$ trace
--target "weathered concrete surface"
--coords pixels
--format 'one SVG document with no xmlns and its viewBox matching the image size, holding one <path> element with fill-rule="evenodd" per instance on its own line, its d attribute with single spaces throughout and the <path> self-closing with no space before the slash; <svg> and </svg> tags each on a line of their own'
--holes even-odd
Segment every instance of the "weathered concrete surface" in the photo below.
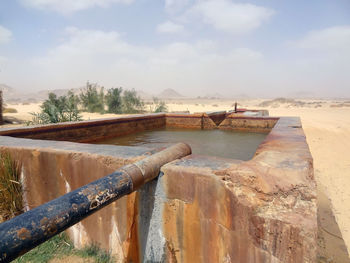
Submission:
<svg viewBox="0 0 350 263">
<path fill-rule="evenodd" d="M 165 114 L 159 113 L 161 114 L 152 114 L 138 115 L 115 118 L 95 120 L 76 122 L 72 122 L 35 126 L 16 128 L 0 129 L 0 135 L 7 136 L 36 139 L 81 142 L 91 142 L 128 134 L 128 133 L 161 128 L 165 127 Z"/>
<path fill-rule="evenodd" d="M 1 150 L 9 151 L 13 157 L 22 162 L 22 171 L 21 180 L 24 187 L 24 198 L 26 209 L 31 209 L 104 176 L 127 164 L 132 163 L 152 154 L 149 148 L 135 147 L 118 147 L 99 145 L 88 145 L 65 142 L 50 142 L 46 141 L 1 137 Z M 82 247 L 96 241 L 101 247 L 115 253 L 120 260 L 124 260 L 129 253 L 133 262 L 137 262 L 139 255 L 137 248 L 138 244 L 137 236 L 130 235 L 135 227 L 134 219 L 137 215 L 136 198 L 138 193 L 134 193 L 115 202 L 84 220 L 69 229 L 68 233 L 76 247 Z"/>
<path fill-rule="evenodd" d="M 0 224 L 0 256 L 0 261 L 8 262 L 27 251 L 39 245 L 46 240 L 74 225 L 83 219 L 124 196 L 129 194 L 138 189 L 146 183 L 158 177 L 161 167 L 170 162 L 191 154 L 191 148 L 186 143 L 177 143 L 132 164 L 124 166 L 120 169 L 102 178 L 57 198 L 34 209 L 20 215 L 4 223 Z"/>
<path fill-rule="evenodd" d="M 226 111 L 221 111 L 217 112 L 206 112 L 206 115 L 217 125 L 215 126 L 219 126 L 221 122 L 225 119 L 227 115 Z"/>
<path fill-rule="evenodd" d="M 161 177 L 142 187 L 139 191 L 119 200 L 69 229 L 69 234 L 78 248 L 93 241 L 116 255 L 118 262 L 314 262 L 316 255 L 316 237 L 317 231 L 315 182 L 313 176 L 312 159 L 298 118 L 271 118 L 233 117 L 223 127 L 267 130 L 273 128 L 257 151 L 253 159 L 247 162 L 204 156 L 191 156 L 168 164 L 162 167 Z M 26 190 L 24 194 L 29 208 L 39 205 L 112 172 L 123 165 L 139 160 L 156 151 L 148 148 L 81 144 L 66 142 L 32 140 L 0 136 L 0 150 L 8 150 L 17 158 L 23 161 L 22 180 Z M 178 125 L 182 123 L 186 128 L 195 127 L 204 128 L 205 119 L 210 120 L 209 124 L 216 126 L 215 122 L 202 114 L 195 118 L 190 118 L 186 115 L 172 118 L 164 118 L 167 125 Z"/>
<path fill-rule="evenodd" d="M 8 136 L 20 138 L 60 141 L 85 142 L 94 142 L 141 131 L 164 128 L 207 129 L 224 129 L 250 131 L 267 132 L 271 130 L 279 118 L 259 117 L 254 117 L 244 116 L 236 113 L 228 114 L 224 112 L 209 112 L 207 113 L 183 114 L 163 114 L 165 113 L 137 115 L 115 118 L 97 120 L 93 120 L 77 122 L 68 122 L 55 124 L 14 128 L 0 129 L 0 136 Z M 264 111 L 258 111 L 259 113 Z"/>
<path fill-rule="evenodd" d="M 203 113 L 187 114 L 173 114 L 169 113 L 171 114 L 166 114 L 166 127 L 175 128 L 181 128 L 198 129 L 202 129 L 203 125 Z"/>
<path fill-rule="evenodd" d="M 165 175 L 161 178 L 167 199 L 164 203 L 162 215 L 163 231 L 166 242 L 168 259 L 175 259 L 179 262 L 315 262 L 316 258 L 317 217 L 316 206 L 316 187 L 313 175 L 312 159 L 310 154 L 298 119 L 282 118 L 268 136 L 251 161 L 233 163 L 227 168 L 221 167 L 211 160 L 201 160 L 202 157 L 191 156 L 179 161 L 164 166 L 162 170 Z M 181 181 L 181 186 L 176 183 Z"/>
<path fill-rule="evenodd" d="M 232 113 L 232 114 L 227 116 L 221 123 L 219 126 L 219 129 L 232 130 L 242 131 L 257 132 L 269 132 L 274 126 L 277 122 L 279 118 L 273 117 L 252 117 L 240 115 L 241 114 Z"/>
</svg>

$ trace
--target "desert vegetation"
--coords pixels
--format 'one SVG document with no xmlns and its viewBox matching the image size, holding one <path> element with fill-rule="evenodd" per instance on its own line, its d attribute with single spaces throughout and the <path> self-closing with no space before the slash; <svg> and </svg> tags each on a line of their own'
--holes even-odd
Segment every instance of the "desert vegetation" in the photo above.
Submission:
<svg viewBox="0 0 350 263">
<path fill-rule="evenodd" d="M 103 113 L 104 113 L 104 87 L 100 87 L 100 89 L 98 92 L 98 85 L 87 82 L 85 91 L 83 89 L 79 95 L 79 96 L 82 108 L 82 110 L 92 113 L 94 112 Z M 78 99 L 77 104 L 80 103 Z"/>
<path fill-rule="evenodd" d="M 161 100 L 156 97 L 153 97 L 153 101 L 154 107 L 151 111 L 156 112 L 154 113 L 162 112 L 166 112 L 168 111 L 168 107 L 166 106 L 165 102 Z"/>
<path fill-rule="evenodd" d="M 17 113 L 17 110 L 14 108 L 3 108 L 3 113 Z"/>
<path fill-rule="evenodd" d="M 111 88 L 105 92 L 105 89 L 97 84 L 92 84 L 88 82 L 85 88 L 81 90 L 79 94 L 75 94 L 70 90 L 67 95 L 59 96 L 59 97 L 54 93 L 49 93 L 48 98 L 42 103 L 40 112 L 32 112 L 31 115 L 33 116 L 31 121 L 27 122 L 27 125 L 45 124 L 72 121 L 78 121 L 82 120 L 81 112 L 98 113 L 103 114 L 107 112 L 115 114 L 132 114 L 145 112 L 144 107 L 145 103 L 137 94 L 135 90 L 123 90 L 123 88 Z M 154 98 L 152 105 L 155 104 L 150 111 L 153 112 L 165 112 L 167 109 L 165 102 L 158 99 Z"/>
<path fill-rule="evenodd" d="M 137 95 L 136 91 L 134 90 L 126 90 L 123 92 L 122 103 L 122 113 L 139 113 L 143 111 L 144 103 Z"/>
<path fill-rule="evenodd" d="M 95 245 L 86 246 L 85 248 L 81 249 L 76 249 L 65 233 L 61 233 L 53 237 L 49 240 L 40 245 L 22 256 L 13 261 L 19 263 L 30 262 L 41 263 L 45 263 L 49 262 L 53 259 L 59 260 L 63 262 L 65 259 L 70 258 L 69 262 L 73 262 L 75 258 L 82 258 L 84 262 L 109 263 L 115 262 L 115 259 L 108 253 L 101 249 Z"/>
<path fill-rule="evenodd" d="M 81 120 L 81 116 L 79 114 L 78 106 L 79 98 L 70 91 L 67 96 L 62 96 L 58 97 L 53 93 L 49 93 L 49 98 L 43 102 L 44 103 L 40 106 L 42 111 L 37 113 L 33 112 L 30 114 L 33 115 L 32 121 L 28 122 L 28 124 L 43 124 L 63 122 L 70 121 L 77 121 Z"/>
<path fill-rule="evenodd" d="M 32 262 L 45 263 L 54 258 L 60 258 L 76 256 L 77 257 L 82 258 L 87 262 L 96 262 L 105 263 L 114 262 L 113 257 L 108 253 L 102 250 L 96 245 L 91 245 L 79 250 L 74 248 L 74 246 L 65 234 L 66 233 L 61 233 L 40 245 L 24 255 L 15 260 L 14 262 Z M 22 213 L 23 213 L 23 188 L 20 180 L 21 168 L 21 164 L 7 152 L 0 152 L 0 223 L 8 220 Z"/>
<path fill-rule="evenodd" d="M 316 101 L 308 102 L 297 100 L 290 98 L 286 98 L 280 97 L 282 98 L 276 98 L 272 100 L 263 101 L 256 106 L 261 107 L 268 107 L 277 108 L 281 106 L 279 105 L 284 105 L 288 107 L 297 107 L 295 108 L 302 107 L 311 107 L 315 108 L 322 107 L 322 104 L 326 103 L 323 101 Z"/>
<path fill-rule="evenodd" d="M 117 114 L 122 113 L 122 92 L 123 92 L 122 88 L 113 88 L 109 90 L 106 96 L 106 103 L 108 108 L 108 112 L 111 113 L 115 113 Z"/>
<path fill-rule="evenodd" d="M 23 212 L 22 187 L 20 181 L 21 166 L 19 162 L 12 158 L 10 154 L 6 152 L 0 152 L 0 222 L 7 220 Z"/>
</svg>

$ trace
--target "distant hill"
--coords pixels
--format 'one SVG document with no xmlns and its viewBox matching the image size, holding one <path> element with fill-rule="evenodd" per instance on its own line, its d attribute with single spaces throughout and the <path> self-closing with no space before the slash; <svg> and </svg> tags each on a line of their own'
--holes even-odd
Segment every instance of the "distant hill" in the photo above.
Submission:
<svg viewBox="0 0 350 263">
<path fill-rule="evenodd" d="M 174 90 L 172 89 L 166 89 L 161 92 L 161 93 L 157 95 L 158 98 L 165 99 L 172 99 L 183 98 L 185 97 Z"/>
<path fill-rule="evenodd" d="M 0 88 L 3 92 L 4 102 L 20 103 L 27 102 L 32 103 L 41 102 L 47 99 L 49 93 L 54 93 L 58 96 L 62 96 L 67 95 L 68 92 L 71 91 L 75 94 L 79 94 L 86 89 L 86 86 L 82 86 L 78 88 L 68 89 L 64 89 L 44 90 L 29 92 L 30 93 L 21 92 L 5 84 L 0 84 Z M 166 89 L 156 96 L 161 99 L 172 99 L 183 98 L 185 97 L 172 89 Z M 153 100 L 154 94 L 147 93 L 142 90 L 136 90 L 138 96 L 143 100 Z M 97 89 L 99 93 L 102 86 L 97 85 Z M 109 88 L 104 88 L 105 95 Z M 123 88 L 124 91 L 128 89 Z"/>
<path fill-rule="evenodd" d="M 221 99 L 225 97 L 221 94 L 217 92 L 215 93 L 211 93 L 207 94 L 202 98 L 211 99 Z"/>
<path fill-rule="evenodd" d="M 5 102 L 10 100 L 14 100 L 19 101 L 18 96 L 19 98 L 19 93 L 13 88 L 5 84 L 0 84 L 0 90 L 2 90 L 3 94 L 3 98 Z"/>
<path fill-rule="evenodd" d="M 2 90 L 5 94 L 5 92 L 8 93 L 14 93 L 15 91 L 15 89 L 5 84 L 0 84 L 0 90 Z"/>
<path fill-rule="evenodd" d="M 4 91 L 3 92 L 3 94 L 4 98 L 15 95 L 16 94 L 16 90 L 13 88 L 5 84 L 0 84 L 0 90 Z"/>
<path fill-rule="evenodd" d="M 48 98 L 48 94 L 51 92 L 55 93 L 58 96 L 66 95 L 68 93 L 69 89 L 44 90 L 39 91 L 35 92 L 26 93 L 24 92 L 20 92 L 17 90 L 5 84 L 0 84 L 0 88 L 3 92 L 3 96 L 5 101 L 10 102 L 14 102 L 18 103 L 23 102 L 29 102 L 33 103 L 42 101 Z M 81 89 L 74 89 L 75 91 L 74 92 L 79 90 Z"/>
</svg>

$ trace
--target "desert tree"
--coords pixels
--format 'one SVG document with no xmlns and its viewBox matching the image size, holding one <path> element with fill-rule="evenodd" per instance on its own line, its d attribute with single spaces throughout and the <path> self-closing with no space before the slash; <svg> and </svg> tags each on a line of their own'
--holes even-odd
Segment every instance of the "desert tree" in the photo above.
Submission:
<svg viewBox="0 0 350 263">
<path fill-rule="evenodd" d="M 153 104 L 155 105 L 154 108 L 153 112 L 157 113 L 160 112 L 167 112 L 168 110 L 168 109 L 165 102 L 161 100 L 160 101 L 157 97 L 153 97 Z"/>
<path fill-rule="evenodd" d="M 130 90 L 124 90 L 122 100 L 122 112 L 125 113 L 139 113 L 143 111 L 144 104 L 140 97 L 139 97 L 134 89 Z"/>
<path fill-rule="evenodd" d="M 109 113 L 115 113 L 117 114 L 122 113 L 122 94 L 123 90 L 120 86 L 120 88 L 113 88 L 109 89 L 105 97 L 105 99 Z"/>
<path fill-rule="evenodd" d="M 86 87 L 83 91 L 82 89 L 81 92 L 79 96 L 83 110 L 91 113 L 95 112 L 102 113 L 104 112 L 104 91 L 102 86 L 99 93 L 97 89 L 99 85 L 95 84 L 94 84 L 87 82 Z"/>
</svg>

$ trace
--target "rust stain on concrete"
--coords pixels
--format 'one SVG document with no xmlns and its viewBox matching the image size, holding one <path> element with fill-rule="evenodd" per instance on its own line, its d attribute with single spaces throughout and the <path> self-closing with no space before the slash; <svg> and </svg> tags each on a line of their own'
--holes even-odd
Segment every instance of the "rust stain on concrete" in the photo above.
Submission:
<svg viewBox="0 0 350 263">
<path fill-rule="evenodd" d="M 263 143 L 259 146 L 253 159 L 249 161 L 232 163 L 223 168 L 216 161 L 203 158 L 203 162 L 199 162 L 200 156 L 192 156 L 183 160 L 163 166 L 161 181 L 165 190 L 165 197 L 162 201 L 161 222 L 159 226 L 165 238 L 164 256 L 167 262 L 272 262 L 282 263 L 315 262 L 317 245 L 316 190 L 312 160 L 299 120 L 294 118 L 247 117 L 232 115 L 221 120 L 222 116 L 211 118 L 203 113 L 191 115 L 162 114 L 155 117 L 130 117 L 119 120 L 108 120 L 95 127 L 96 121 L 71 125 L 65 123 L 54 128 L 48 127 L 0 132 L 0 135 L 13 135 L 36 139 L 57 139 L 86 141 L 96 138 L 164 126 L 201 129 L 210 128 L 270 132 Z M 25 177 L 29 178 L 27 186 L 27 197 L 30 208 L 34 207 L 58 197 L 67 191 L 67 184 L 73 190 L 114 171 L 122 166 L 144 158 L 144 153 L 114 157 L 102 152 L 87 153 L 76 150 L 76 158 L 72 158 L 72 149 L 80 149 L 77 144 L 71 145 L 65 142 L 60 145 L 55 143 L 55 149 L 40 147 L 40 140 L 26 148 L 11 141 L 5 146 L 22 160 Z M 139 226 L 138 194 L 134 193 L 117 201 L 113 209 L 105 208 L 81 222 L 86 235 L 86 239 L 77 240 L 78 244 L 99 243 L 103 249 L 110 250 L 108 236 L 112 231 L 110 221 L 112 217 L 116 217 L 125 262 L 141 262 L 142 256 L 140 246 Z M 105 202 L 109 197 L 108 191 L 100 191 L 96 196 L 91 189 L 85 189 L 83 193 L 96 202 Z M 19 229 L 17 235 L 23 239 L 30 238 L 30 232 L 26 229 Z M 41 222 L 47 231 L 54 232 L 54 227 Z M 1 144 L 14 139 L 2 137 Z M 197 158 L 197 162 L 190 163 Z"/>
</svg>

